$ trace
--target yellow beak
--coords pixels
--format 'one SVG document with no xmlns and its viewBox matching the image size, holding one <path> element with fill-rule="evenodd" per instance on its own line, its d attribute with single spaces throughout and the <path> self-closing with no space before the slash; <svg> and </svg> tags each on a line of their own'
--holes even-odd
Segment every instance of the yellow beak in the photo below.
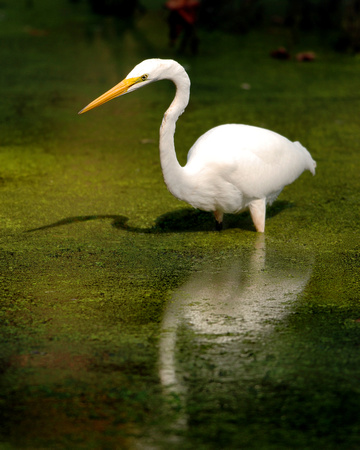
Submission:
<svg viewBox="0 0 360 450">
<path fill-rule="evenodd" d="M 126 93 L 130 87 L 137 83 L 137 82 L 141 81 L 141 78 L 136 77 L 132 78 L 125 79 L 112 88 L 108 91 L 90 103 L 77 114 L 80 114 L 84 113 L 113 99 Z"/>
</svg>

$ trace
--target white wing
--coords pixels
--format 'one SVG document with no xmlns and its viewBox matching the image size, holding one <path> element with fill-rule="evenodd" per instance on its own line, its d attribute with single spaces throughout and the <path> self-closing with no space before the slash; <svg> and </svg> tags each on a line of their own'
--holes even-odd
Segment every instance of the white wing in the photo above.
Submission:
<svg viewBox="0 0 360 450">
<path fill-rule="evenodd" d="M 212 171 L 216 168 L 218 175 L 235 186 L 247 197 L 263 198 L 274 192 L 281 191 L 285 185 L 292 183 L 303 171 L 309 169 L 314 175 L 315 164 L 308 151 L 297 142 L 293 143 L 286 138 L 272 131 L 252 126 L 235 124 L 229 124 L 216 127 L 208 131 L 198 139 L 188 153 L 188 161 L 186 167 L 188 171 L 194 173 L 208 169 Z"/>
</svg>

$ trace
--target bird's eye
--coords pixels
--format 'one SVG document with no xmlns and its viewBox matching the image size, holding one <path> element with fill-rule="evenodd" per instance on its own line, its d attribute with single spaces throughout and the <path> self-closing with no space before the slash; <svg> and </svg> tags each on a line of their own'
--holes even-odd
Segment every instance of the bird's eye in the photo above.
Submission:
<svg viewBox="0 0 360 450">
<path fill-rule="evenodd" d="M 143 74 L 145 75 L 141 76 L 141 80 L 144 81 L 148 78 L 148 74 Z"/>
</svg>

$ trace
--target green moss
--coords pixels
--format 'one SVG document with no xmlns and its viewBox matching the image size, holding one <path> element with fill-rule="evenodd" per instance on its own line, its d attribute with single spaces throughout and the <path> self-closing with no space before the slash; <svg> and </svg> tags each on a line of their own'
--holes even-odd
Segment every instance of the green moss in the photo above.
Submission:
<svg viewBox="0 0 360 450">
<path fill-rule="evenodd" d="M 271 60 L 269 51 L 281 45 L 287 34 L 255 33 L 239 36 L 201 33 L 201 51 L 197 59 L 185 54 L 177 59 L 188 67 L 193 84 L 190 105 L 179 121 L 176 137 L 179 159 L 184 164 L 187 151 L 200 134 L 216 124 L 235 121 L 268 127 L 304 144 L 319 164 L 315 178 L 307 173 L 286 188 L 267 214 L 265 245 L 255 233 L 248 213 L 225 217 L 225 231 L 215 233 L 212 215 L 194 210 L 173 198 L 163 183 L 157 146 L 159 124 L 174 92 L 172 84 L 160 83 L 132 96 L 126 96 L 82 117 L 76 114 L 84 105 L 120 80 L 138 61 L 150 57 L 177 57 L 167 48 L 165 15 L 154 10 L 137 18 L 137 30 L 125 30 L 112 19 L 91 16 L 85 2 L 41 1 L 20 4 L 5 2 L 2 7 L 0 92 L 0 203 L 0 371 L 2 379 L 0 398 L 0 448 L 134 448 L 137 441 L 168 447 L 187 449 L 236 448 L 276 449 L 355 448 L 359 447 L 359 276 L 358 215 L 359 191 L 359 58 L 337 54 L 313 37 L 304 36 L 298 45 L 315 49 L 318 57 L 312 64 Z M 271 290 L 295 281 L 304 283 L 294 301 L 290 291 L 280 299 L 288 313 L 276 318 L 264 311 L 263 329 L 235 332 L 231 313 L 216 318 L 230 329 L 222 342 L 216 334 L 199 332 L 189 319 L 179 320 L 175 356 L 183 380 L 170 393 L 161 385 L 159 371 L 161 345 L 171 327 L 162 323 L 175 300 L 191 298 L 186 308 L 215 308 L 210 299 L 234 285 L 234 292 L 261 292 L 274 302 L 279 299 Z M 218 278 L 220 289 L 207 289 Z M 243 82 L 251 85 L 249 91 L 241 88 Z M 205 292 L 200 300 L 193 292 Z"/>
</svg>

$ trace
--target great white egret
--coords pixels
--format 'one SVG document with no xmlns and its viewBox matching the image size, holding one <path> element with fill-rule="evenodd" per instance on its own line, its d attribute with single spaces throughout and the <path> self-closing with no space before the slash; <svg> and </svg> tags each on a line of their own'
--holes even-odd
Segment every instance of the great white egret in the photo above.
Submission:
<svg viewBox="0 0 360 450">
<path fill-rule="evenodd" d="M 188 104 L 190 93 L 190 80 L 184 68 L 174 60 L 148 59 L 135 66 L 125 79 L 81 110 L 79 115 L 114 98 L 133 91 L 158 80 L 169 79 L 176 85 L 176 95 L 164 115 L 160 129 L 160 158 L 164 180 L 170 192 L 176 197 L 201 210 L 214 212 L 217 228 L 221 230 L 224 213 L 239 213 L 248 207 L 257 232 L 264 232 L 265 226 L 266 204 L 271 204 L 277 197 L 285 186 L 291 183 L 307 169 L 314 175 L 316 164 L 309 152 L 298 142 L 291 142 L 286 138 L 272 131 L 252 126 L 237 124 L 220 125 L 208 131 L 197 140 L 188 153 L 186 166 L 180 166 L 176 156 L 174 141 L 176 122 Z"/>
</svg>

